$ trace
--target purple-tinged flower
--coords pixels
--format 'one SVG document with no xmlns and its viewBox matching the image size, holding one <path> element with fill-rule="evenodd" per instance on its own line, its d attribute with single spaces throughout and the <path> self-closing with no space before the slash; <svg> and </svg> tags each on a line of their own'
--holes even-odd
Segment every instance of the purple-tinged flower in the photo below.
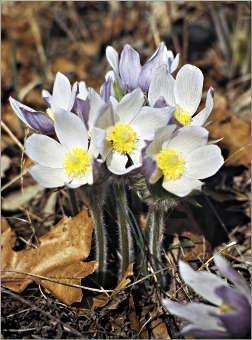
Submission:
<svg viewBox="0 0 252 340">
<path fill-rule="evenodd" d="M 80 118 L 76 115 L 68 111 L 61 109 L 56 109 L 54 122 L 56 135 L 57 135 L 59 142 L 45 135 L 34 134 L 27 138 L 25 145 L 25 149 L 29 157 L 38 164 L 31 167 L 28 171 L 32 176 L 41 186 L 49 188 L 59 187 L 65 185 L 71 188 L 75 188 L 87 184 L 92 185 L 97 176 L 99 164 L 89 144 L 89 138 L 87 129 Z"/>
<path fill-rule="evenodd" d="M 165 126 L 168 122 L 172 115 L 172 109 L 167 107 L 165 108 L 152 108 L 144 106 L 144 93 L 138 88 L 123 97 L 119 103 L 114 97 L 110 98 L 111 102 L 103 113 L 99 117 L 92 132 L 92 137 L 97 149 L 106 163 L 109 170 L 114 174 L 121 175 L 128 173 L 142 166 L 142 150 L 146 144 L 146 140 L 152 140 L 157 129 Z"/>
<path fill-rule="evenodd" d="M 178 122 L 184 125 L 203 126 L 208 118 L 213 108 L 213 103 L 214 91 L 212 87 L 208 90 L 205 108 L 196 115 L 194 115 L 200 103 L 202 95 L 203 79 L 203 75 L 200 69 L 195 66 L 186 63 L 179 71 L 175 80 L 172 76 L 162 64 L 154 73 L 151 82 L 148 94 L 148 100 L 151 106 L 156 106 L 156 104 L 162 97 L 165 101 L 165 103 L 176 108 L 174 115 Z"/>
<path fill-rule="evenodd" d="M 12 108 L 19 118 L 29 127 L 38 131 L 46 133 L 54 133 L 54 126 L 53 122 L 54 118 L 54 112 L 58 109 L 63 109 L 70 112 L 73 107 L 76 95 L 77 87 L 77 82 L 72 87 L 67 77 L 62 74 L 58 72 L 54 83 L 52 96 L 48 91 L 44 90 L 42 92 L 42 97 L 49 107 L 46 111 L 46 113 L 39 111 L 37 111 L 23 104 L 16 100 L 11 97 L 9 99 Z"/>
<path fill-rule="evenodd" d="M 110 46 L 107 47 L 106 52 L 107 59 L 113 70 L 114 74 L 114 78 L 118 80 L 123 91 L 126 85 L 128 93 L 139 86 L 143 91 L 148 91 L 149 87 L 152 77 L 153 73 L 159 66 L 164 64 L 168 72 L 173 73 L 177 67 L 179 62 L 179 54 L 174 59 L 173 53 L 167 50 L 165 45 L 162 41 L 158 47 L 154 54 L 149 58 L 143 66 L 141 66 L 140 59 L 138 52 L 133 49 L 129 44 L 126 44 L 123 49 L 121 54 L 120 63 L 118 53 L 114 48 Z"/>
<path fill-rule="evenodd" d="M 215 263 L 221 274 L 233 283 L 235 287 L 231 287 L 223 279 L 218 276 L 206 271 L 194 271 L 188 264 L 181 261 L 179 263 L 180 274 L 183 280 L 194 290 L 200 295 L 211 303 L 212 305 L 194 302 L 185 304 L 177 303 L 167 299 L 162 300 L 164 307 L 171 313 L 188 320 L 190 323 L 183 328 L 180 333 L 184 335 L 190 334 L 199 338 L 237 338 L 241 339 L 249 334 L 251 325 L 251 293 L 249 288 L 244 279 L 235 272 L 222 256 L 215 254 L 214 259 Z"/>
</svg>

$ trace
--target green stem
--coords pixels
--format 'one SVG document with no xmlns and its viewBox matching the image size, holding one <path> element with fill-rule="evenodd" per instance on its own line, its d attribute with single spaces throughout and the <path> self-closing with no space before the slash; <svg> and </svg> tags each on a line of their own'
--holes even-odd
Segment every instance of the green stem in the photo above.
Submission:
<svg viewBox="0 0 252 340">
<path fill-rule="evenodd" d="M 116 196 L 119 203 L 117 206 L 118 216 L 118 224 L 120 231 L 120 242 L 122 259 L 121 268 L 122 273 L 124 273 L 127 269 L 130 262 L 130 258 L 131 240 L 131 234 L 130 227 L 127 220 L 126 215 L 124 215 L 129 213 L 128 212 L 127 199 L 126 192 L 124 184 L 119 184 L 115 189 Z M 126 214 L 124 214 L 123 208 L 124 209 Z"/>
<path fill-rule="evenodd" d="M 163 236 L 164 220 L 164 213 L 162 210 L 158 209 L 150 209 L 149 213 L 148 214 L 146 223 L 145 228 L 145 237 L 148 239 L 149 249 L 151 256 L 151 262 L 152 266 L 155 271 L 162 269 L 161 250 L 162 240 Z M 162 285 L 165 281 L 164 274 L 162 273 L 157 275 L 158 279 Z"/>
<path fill-rule="evenodd" d="M 92 189 L 88 188 L 83 188 L 82 193 L 84 195 L 84 199 L 89 209 L 94 223 L 94 227 L 96 248 L 96 261 L 98 262 L 97 275 L 97 280 L 99 284 L 104 285 L 105 283 L 105 279 L 107 267 L 107 243 L 106 230 L 104 222 L 104 209 L 103 211 L 104 202 L 107 186 L 94 186 L 93 184 Z"/>
<path fill-rule="evenodd" d="M 95 235 L 96 243 L 96 259 L 98 263 L 98 268 L 97 270 L 98 276 L 97 278 L 99 283 L 102 284 L 104 283 L 104 274 L 106 270 L 106 266 L 107 262 L 106 263 L 105 240 L 105 229 L 103 217 L 103 209 L 101 205 L 96 203 L 92 204 L 90 204 L 90 208 L 92 217 L 94 222 Z"/>
</svg>

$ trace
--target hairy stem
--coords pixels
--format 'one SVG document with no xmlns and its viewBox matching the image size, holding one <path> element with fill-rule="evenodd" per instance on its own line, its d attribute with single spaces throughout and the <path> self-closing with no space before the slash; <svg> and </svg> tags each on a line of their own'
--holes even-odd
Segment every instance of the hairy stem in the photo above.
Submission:
<svg viewBox="0 0 252 340">
<path fill-rule="evenodd" d="M 99 284 L 103 285 L 105 282 L 105 278 L 107 267 L 107 240 L 106 229 L 104 221 L 104 211 L 103 209 L 105 196 L 107 187 L 103 186 L 96 187 L 92 186 L 92 191 L 86 188 L 82 192 L 84 195 L 85 201 L 89 208 L 94 223 L 94 227 L 96 248 L 96 261 L 98 262 L 97 275 L 97 280 Z"/>
<path fill-rule="evenodd" d="M 131 232 L 129 224 L 127 220 L 128 212 L 127 198 L 126 193 L 125 186 L 124 184 L 120 184 L 116 186 L 115 185 L 115 190 L 116 198 L 118 202 L 117 208 L 118 222 L 120 237 L 120 244 L 122 259 L 121 266 L 121 270 L 123 274 L 127 269 L 130 262 L 130 251 L 132 247 L 132 239 Z"/>
<path fill-rule="evenodd" d="M 103 214 L 103 208 L 100 204 L 96 202 L 96 203 L 90 205 L 90 211 L 94 222 L 94 226 L 96 243 L 96 260 L 98 263 L 98 270 L 97 268 L 98 275 L 97 279 L 100 284 L 104 283 L 106 267 L 107 263 L 106 258 L 106 253 L 105 249 L 106 245 L 106 241 L 105 230 Z"/>
<path fill-rule="evenodd" d="M 162 241 L 163 237 L 164 219 L 164 212 L 160 209 L 150 209 L 150 210 L 147 217 L 145 228 L 145 235 L 146 239 L 148 239 L 149 250 L 151 255 L 151 262 L 152 266 L 155 271 L 162 269 L 161 250 Z M 162 273 L 158 275 L 158 279 L 162 285 L 165 281 Z"/>
</svg>

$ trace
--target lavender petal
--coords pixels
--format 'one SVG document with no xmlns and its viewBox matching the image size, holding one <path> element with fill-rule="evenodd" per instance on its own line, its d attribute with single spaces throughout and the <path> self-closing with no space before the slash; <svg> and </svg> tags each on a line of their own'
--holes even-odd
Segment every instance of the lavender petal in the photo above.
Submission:
<svg viewBox="0 0 252 340">
<path fill-rule="evenodd" d="M 20 109 L 22 112 L 26 120 L 31 127 L 36 130 L 39 131 L 50 134 L 54 132 L 54 123 L 52 119 L 46 114 L 44 112 L 38 111 L 30 111 L 20 107 Z"/>
</svg>

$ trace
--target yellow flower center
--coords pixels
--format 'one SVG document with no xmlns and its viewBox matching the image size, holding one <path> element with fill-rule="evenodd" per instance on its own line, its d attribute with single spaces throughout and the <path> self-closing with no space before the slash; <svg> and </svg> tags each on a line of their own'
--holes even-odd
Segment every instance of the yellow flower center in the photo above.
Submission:
<svg viewBox="0 0 252 340">
<path fill-rule="evenodd" d="M 219 306 L 218 314 L 222 315 L 223 314 L 226 312 L 236 311 L 235 310 L 235 308 L 228 304 L 224 302 Z"/>
<path fill-rule="evenodd" d="M 54 115 L 54 113 L 52 109 L 51 108 L 47 108 L 49 109 L 46 109 L 46 114 L 53 120 L 55 120 Z"/>
<path fill-rule="evenodd" d="M 190 125 L 191 125 L 191 116 L 187 111 L 177 104 L 175 105 L 176 109 L 176 112 L 175 110 L 174 116 L 179 122 L 185 126 Z"/>
<path fill-rule="evenodd" d="M 65 155 L 63 162 L 63 166 L 65 171 L 68 176 L 72 178 L 75 177 L 82 177 L 85 173 L 89 172 L 91 168 L 90 164 L 91 160 L 89 155 L 88 155 L 86 151 L 81 148 L 73 148 L 72 151 L 67 152 Z"/>
<path fill-rule="evenodd" d="M 106 140 L 111 142 L 113 146 L 113 151 L 117 151 L 123 153 L 129 153 L 133 150 L 135 149 L 137 137 L 135 132 L 128 124 L 118 123 L 115 126 L 107 130 L 107 135 Z"/>
<path fill-rule="evenodd" d="M 163 149 L 157 156 L 157 162 L 158 168 L 162 171 L 164 175 L 166 180 L 175 180 L 179 178 L 184 172 L 185 170 L 184 159 L 173 149 Z"/>
</svg>

